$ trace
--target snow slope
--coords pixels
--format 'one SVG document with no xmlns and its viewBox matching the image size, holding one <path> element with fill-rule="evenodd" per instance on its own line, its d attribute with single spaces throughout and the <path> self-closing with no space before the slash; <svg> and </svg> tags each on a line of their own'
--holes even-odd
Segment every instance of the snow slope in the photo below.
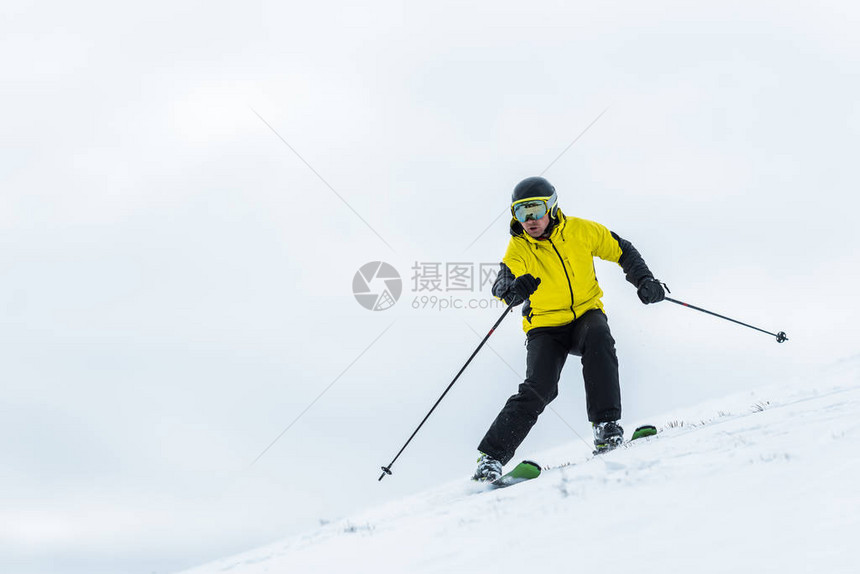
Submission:
<svg viewBox="0 0 860 574">
<path fill-rule="evenodd" d="M 830 375 L 829 382 L 765 388 L 668 415 L 657 421 L 661 434 L 594 459 L 579 442 L 533 456 L 544 465 L 575 464 L 545 471 L 539 479 L 503 490 L 489 492 L 465 479 L 322 527 L 307 534 L 187 571 L 186 574 L 325 573 L 398 573 L 519 572 L 527 568 L 551 572 L 636 572 L 755 573 L 860 572 L 851 548 L 860 533 L 860 382 L 854 360 Z"/>
</svg>

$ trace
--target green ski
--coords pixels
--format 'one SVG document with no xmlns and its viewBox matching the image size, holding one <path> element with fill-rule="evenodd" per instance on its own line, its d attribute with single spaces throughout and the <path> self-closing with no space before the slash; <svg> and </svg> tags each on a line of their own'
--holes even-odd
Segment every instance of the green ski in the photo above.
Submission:
<svg viewBox="0 0 860 574">
<path fill-rule="evenodd" d="M 644 425 L 637 428 L 634 432 L 629 440 L 632 441 L 637 439 L 655 435 L 657 434 L 657 430 L 655 426 L 651 425 Z"/>
<path fill-rule="evenodd" d="M 503 488 L 536 478 L 541 474 L 541 466 L 532 461 L 524 460 L 507 473 L 488 484 L 493 489 Z M 656 435 L 658 431 L 653 425 L 644 425 L 637 428 L 625 444 L 635 440 Z M 548 470 L 569 466 L 573 463 L 568 463 L 554 467 L 549 467 Z"/>
<path fill-rule="evenodd" d="M 537 463 L 530 461 L 523 461 L 507 473 L 490 483 L 492 488 L 504 488 L 522 482 L 536 478 L 541 474 L 541 468 Z"/>
</svg>

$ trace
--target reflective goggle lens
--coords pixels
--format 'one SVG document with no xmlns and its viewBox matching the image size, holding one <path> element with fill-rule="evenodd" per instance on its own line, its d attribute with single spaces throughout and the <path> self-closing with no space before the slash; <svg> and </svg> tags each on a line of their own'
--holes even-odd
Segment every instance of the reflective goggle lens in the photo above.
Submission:
<svg viewBox="0 0 860 574">
<path fill-rule="evenodd" d="M 518 203 L 513 206 L 513 211 L 514 215 L 519 222 L 524 222 L 528 220 L 535 220 L 543 218 L 547 212 L 547 204 L 543 201 L 528 201 L 526 202 Z"/>
</svg>

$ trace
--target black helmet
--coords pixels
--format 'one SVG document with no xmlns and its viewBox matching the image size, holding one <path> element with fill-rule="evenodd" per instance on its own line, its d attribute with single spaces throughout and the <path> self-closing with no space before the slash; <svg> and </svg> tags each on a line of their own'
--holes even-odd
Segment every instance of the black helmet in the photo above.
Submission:
<svg viewBox="0 0 860 574">
<path fill-rule="evenodd" d="M 514 204 L 529 199 L 539 199 L 544 201 L 552 219 L 556 219 L 558 208 L 558 200 L 556 190 L 549 181 L 542 177 L 529 177 L 517 184 L 512 193 L 511 206 L 513 214 Z"/>
</svg>

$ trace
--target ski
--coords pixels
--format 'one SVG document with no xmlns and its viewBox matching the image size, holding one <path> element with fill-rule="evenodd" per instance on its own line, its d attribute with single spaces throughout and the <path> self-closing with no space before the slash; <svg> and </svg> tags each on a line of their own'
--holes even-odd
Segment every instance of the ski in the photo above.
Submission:
<svg viewBox="0 0 860 574">
<path fill-rule="evenodd" d="M 652 425 L 642 425 L 644 426 L 637 427 L 629 440 L 623 442 L 618 446 L 623 446 L 635 440 L 646 437 L 656 435 L 658 430 Z M 615 447 L 613 448 L 607 448 L 594 450 L 592 455 L 600 455 L 619 447 Z"/>
<path fill-rule="evenodd" d="M 637 427 L 629 439 L 624 441 L 620 446 L 613 450 L 627 446 L 634 441 L 639 439 L 656 435 L 658 432 L 655 426 L 651 425 L 642 425 L 644 426 Z M 547 471 L 576 465 L 581 463 L 571 462 L 545 467 L 541 470 Z M 601 452 L 593 451 L 591 460 L 605 453 Z"/>
<path fill-rule="evenodd" d="M 643 425 L 636 429 L 631 437 L 628 442 L 642 438 L 655 435 L 657 434 L 657 430 L 655 426 L 651 425 Z"/>
<path fill-rule="evenodd" d="M 527 460 L 520 463 L 510 471 L 497 479 L 489 483 L 492 489 L 503 488 L 529 480 L 536 478 L 541 474 L 541 468 L 537 463 Z"/>
<path fill-rule="evenodd" d="M 516 484 L 537 478 L 541 474 L 542 470 L 549 470 L 571 466 L 576 463 L 569 463 L 543 468 L 533 461 L 525 460 L 518 464 L 511 470 L 494 481 L 487 483 L 491 489 L 505 488 Z M 624 441 L 621 446 L 625 446 L 635 440 L 656 435 L 658 431 L 653 425 L 644 425 L 637 428 L 628 440 Z"/>
</svg>

